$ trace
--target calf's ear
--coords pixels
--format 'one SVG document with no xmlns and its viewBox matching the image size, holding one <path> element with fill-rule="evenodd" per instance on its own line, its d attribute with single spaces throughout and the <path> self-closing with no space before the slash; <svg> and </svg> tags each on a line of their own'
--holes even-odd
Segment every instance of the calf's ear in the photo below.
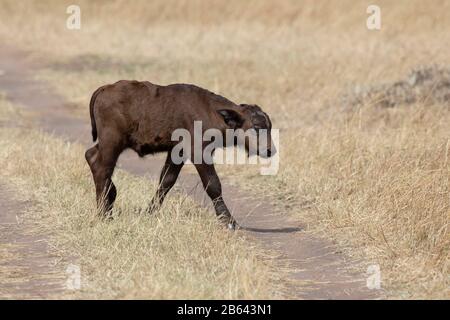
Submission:
<svg viewBox="0 0 450 320">
<path fill-rule="evenodd" d="M 218 110 L 218 112 L 222 117 L 227 126 L 234 129 L 241 128 L 244 122 L 244 120 L 241 115 L 237 112 L 233 110 L 229 109 L 221 109 L 223 110 Z"/>
</svg>

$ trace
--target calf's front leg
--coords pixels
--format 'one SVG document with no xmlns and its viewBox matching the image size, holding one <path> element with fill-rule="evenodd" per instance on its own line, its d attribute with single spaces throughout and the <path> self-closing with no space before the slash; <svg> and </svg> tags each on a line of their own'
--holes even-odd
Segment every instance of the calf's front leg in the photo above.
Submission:
<svg viewBox="0 0 450 320">
<path fill-rule="evenodd" d="M 171 158 L 171 152 L 168 153 L 166 160 L 160 175 L 159 183 L 158 188 L 155 195 L 152 200 L 147 210 L 150 213 L 160 207 L 163 202 L 165 197 L 170 190 L 174 185 L 184 164 L 185 163 L 177 164 L 174 163 Z"/>
<path fill-rule="evenodd" d="M 200 176 L 203 185 L 205 190 L 212 201 L 217 215 L 221 221 L 225 223 L 229 229 L 233 229 L 233 230 L 237 227 L 237 223 L 230 213 L 224 201 L 222 196 L 222 192 L 221 183 L 214 167 L 214 165 L 210 164 L 196 164 L 195 166 Z"/>
</svg>

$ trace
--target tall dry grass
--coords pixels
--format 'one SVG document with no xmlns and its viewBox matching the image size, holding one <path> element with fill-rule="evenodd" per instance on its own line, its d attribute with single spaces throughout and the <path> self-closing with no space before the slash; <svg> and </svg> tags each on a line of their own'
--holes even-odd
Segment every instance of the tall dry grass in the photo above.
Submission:
<svg viewBox="0 0 450 320">
<path fill-rule="evenodd" d="M 68 2 L 45 1 L 21 3 L 3 0 L 0 15 L 0 38 L 36 52 L 37 59 L 48 61 L 48 69 L 39 74 L 79 107 L 79 114 L 87 118 L 87 105 L 90 94 L 99 85 L 122 78 L 146 79 L 157 83 L 190 82 L 206 87 L 239 102 L 259 103 L 271 115 L 275 127 L 281 128 L 281 169 L 277 177 L 255 178 L 255 171 L 247 167 L 238 171 L 244 185 L 251 177 L 252 189 L 272 193 L 286 209 L 316 230 L 339 241 L 352 254 L 381 265 L 384 286 L 396 297 L 448 297 L 449 231 L 449 168 L 448 164 L 449 112 L 441 106 L 422 103 L 390 110 L 374 110 L 369 106 L 349 112 L 340 106 L 340 96 L 355 85 L 391 82 L 401 78 L 412 68 L 432 63 L 447 66 L 450 62 L 447 52 L 450 42 L 448 13 L 450 1 L 376 1 L 382 11 L 382 30 L 369 32 L 365 26 L 369 1 L 150 1 L 117 1 L 81 2 L 83 24 L 80 32 L 64 29 Z"/>
<path fill-rule="evenodd" d="M 374 122 L 377 113 L 369 108 L 361 110 L 350 119 L 337 125 L 324 128 L 319 132 L 313 129 L 301 131 L 295 137 L 287 137 L 285 148 L 287 153 L 285 159 L 292 164 L 278 178 L 278 183 L 289 186 L 291 200 L 287 199 L 302 220 L 308 222 L 311 228 L 333 237 L 349 249 L 348 253 L 368 259 L 372 263 L 381 265 L 383 284 L 388 288 L 395 290 L 395 297 L 435 298 L 449 298 L 450 198 L 450 165 L 449 161 L 450 145 L 449 133 L 450 113 L 439 106 L 417 106 L 404 110 L 383 110 L 384 119 Z"/>
</svg>

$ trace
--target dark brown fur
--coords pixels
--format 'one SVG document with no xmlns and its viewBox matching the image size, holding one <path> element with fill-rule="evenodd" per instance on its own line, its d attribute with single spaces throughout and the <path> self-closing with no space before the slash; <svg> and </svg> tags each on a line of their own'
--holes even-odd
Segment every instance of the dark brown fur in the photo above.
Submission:
<svg viewBox="0 0 450 320">
<path fill-rule="evenodd" d="M 90 112 L 93 140 L 99 143 L 87 150 L 85 155 L 92 172 L 96 188 L 97 200 L 102 214 L 111 210 L 116 196 L 116 189 L 111 179 L 118 157 L 125 149 L 130 148 L 142 156 L 159 152 L 169 152 L 161 174 L 159 187 L 149 209 L 151 210 L 159 206 L 167 193 L 175 183 L 183 164 L 173 164 L 169 153 L 178 142 L 170 140 L 174 129 L 185 128 L 193 134 L 194 121 L 202 121 L 203 131 L 213 127 L 220 130 L 241 128 L 245 130 L 255 127 L 271 129 L 270 119 L 258 106 L 238 105 L 223 97 L 193 85 L 183 84 L 176 84 L 165 86 L 156 85 L 149 82 L 127 81 L 123 80 L 114 84 L 102 86 L 93 93 L 90 103 Z M 218 216 L 231 225 L 235 224 L 222 198 L 221 184 L 213 165 L 202 163 L 195 165 L 205 189 L 213 202 Z M 273 153 L 272 146 L 269 151 Z"/>
</svg>

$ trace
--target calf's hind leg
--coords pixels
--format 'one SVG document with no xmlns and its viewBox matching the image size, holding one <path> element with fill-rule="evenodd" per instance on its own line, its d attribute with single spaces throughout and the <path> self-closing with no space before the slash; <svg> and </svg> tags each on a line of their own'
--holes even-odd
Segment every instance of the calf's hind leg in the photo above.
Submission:
<svg viewBox="0 0 450 320">
<path fill-rule="evenodd" d="M 94 174 L 93 164 L 95 163 L 98 156 L 98 144 L 96 144 L 96 145 L 88 149 L 85 154 L 86 161 L 87 161 L 92 173 Z"/>
<path fill-rule="evenodd" d="M 107 212 L 111 211 L 117 194 L 117 190 L 111 179 L 118 158 L 122 150 L 119 146 L 110 142 L 99 145 L 99 144 L 87 150 L 85 155 L 92 172 L 96 188 L 96 193 L 97 203 L 100 215 L 106 215 Z"/>
</svg>

